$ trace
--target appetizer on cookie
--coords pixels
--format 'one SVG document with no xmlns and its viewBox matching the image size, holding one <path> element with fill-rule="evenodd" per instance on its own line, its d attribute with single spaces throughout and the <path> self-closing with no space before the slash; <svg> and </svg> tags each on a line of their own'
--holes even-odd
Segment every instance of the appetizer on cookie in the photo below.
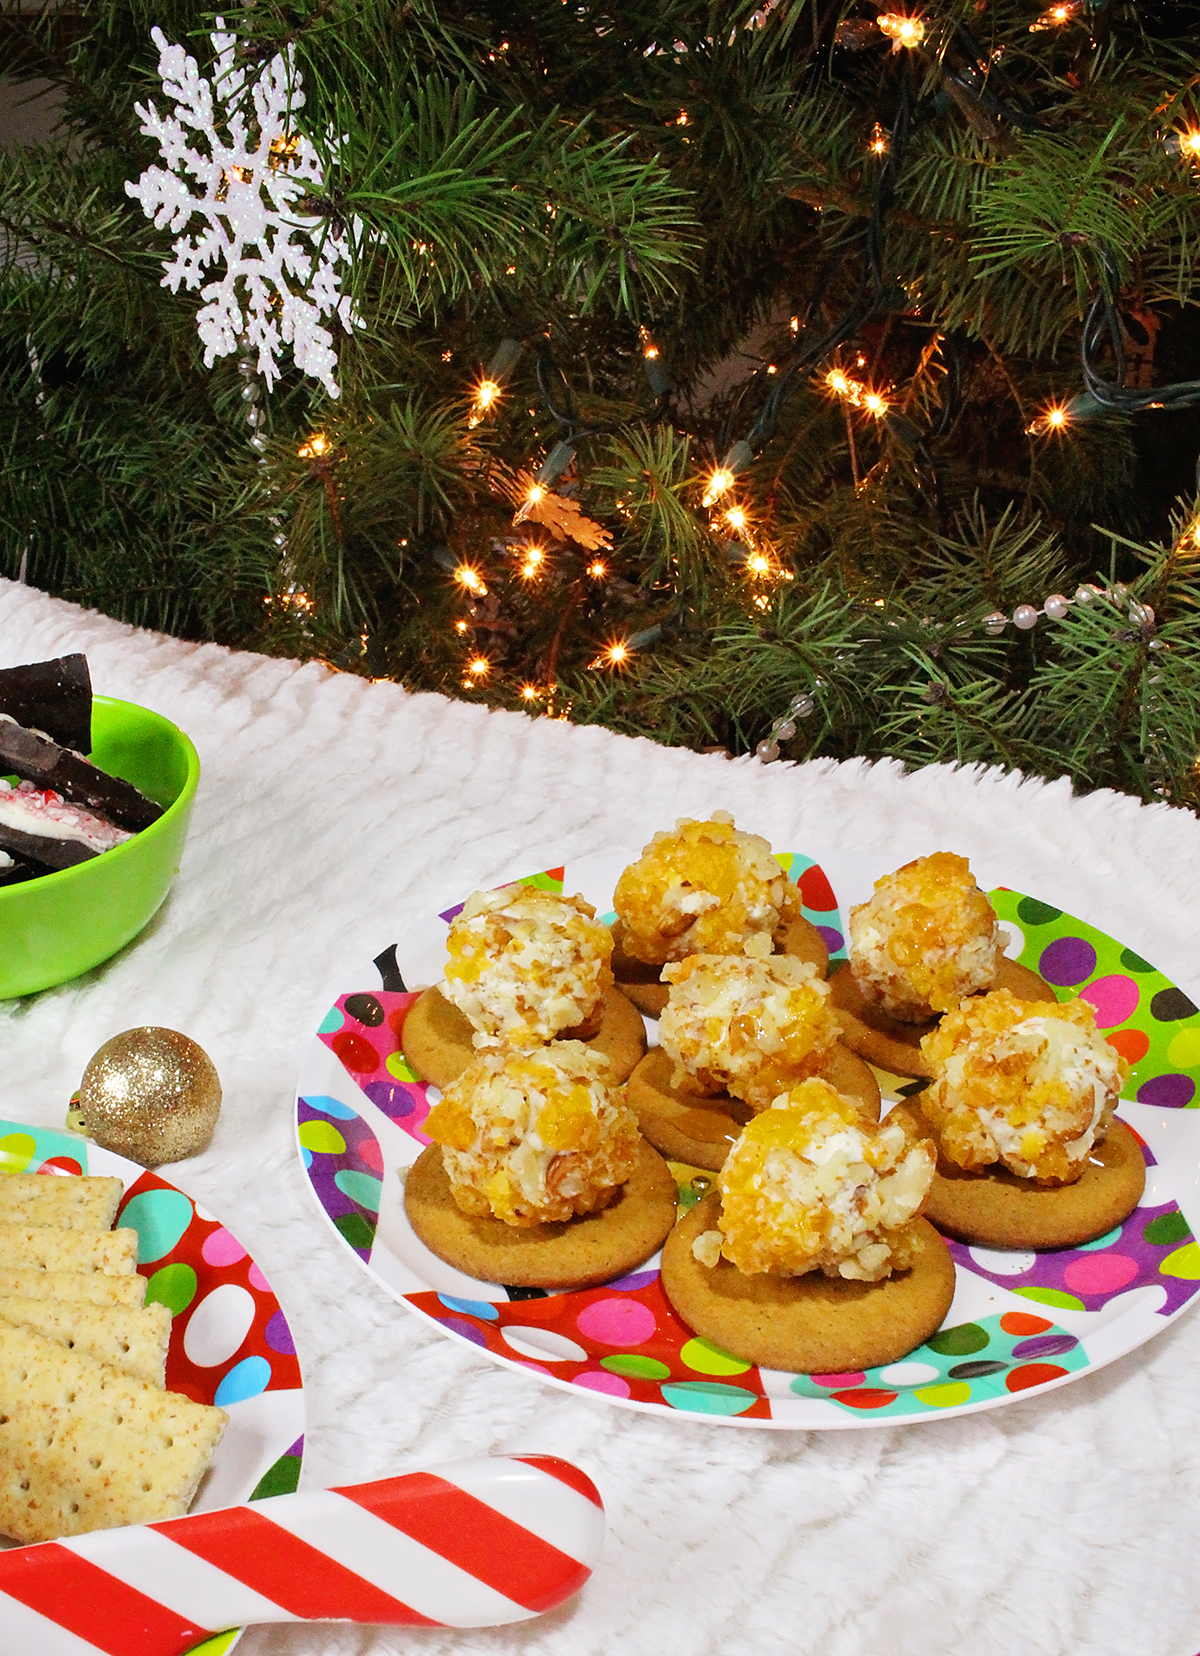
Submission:
<svg viewBox="0 0 1200 1656">
<path fill-rule="evenodd" d="M 563 1040 L 529 1051 L 503 1049 L 481 1052 L 449 1087 L 424 1124 L 434 1143 L 421 1154 L 405 1180 L 405 1208 L 415 1231 L 431 1250 L 466 1274 L 488 1281 L 524 1286 L 579 1287 L 609 1279 L 640 1264 L 657 1250 L 675 1220 L 676 1185 L 664 1161 L 640 1137 L 635 1119 L 613 1082 L 609 1062 L 580 1042 Z"/>
<path fill-rule="evenodd" d="M 535 1048 L 562 1036 L 590 1040 L 612 1061 L 619 1081 L 624 1079 L 645 1050 L 644 1028 L 636 1011 L 613 986 L 611 932 L 595 918 L 595 909 L 580 896 L 568 897 L 522 885 L 472 894 L 450 925 L 444 989 L 428 989 L 406 1017 L 402 1038 L 405 1056 L 421 1076 L 444 1088 L 467 1066 L 476 1050 L 499 1043 L 518 1048 Z"/>
<path fill-rule="evenodd" d="M 919 1023 L 947 1010 L 965 996 L 989 989 L 994 982 L 1001 951 L 996 915 L 972 876 L 966 859 L 944 851 L 915 860 L 876 882 L 872 898 L 849 911 L 850 969 L 860 989 L 901 1022 Z"/>
<path fill-rule="evenodd" d="M 667 1155 L 717 1171 L 744 1124 L 788 1087 L 818 1073 L 857 1098 L 859 1107 L 877 1121 L 880 1108 L 879 1089 L 868 1067 L 839 1044 L 840 1025 L 830 1003 L 830 991 L 813 964 L 784 955 L 761 958 L 699 954 L 664 967 L 670 995 L 659 1022 L 660 1046 L 649 1051 L 630 1077 L 628 1095 L 646 1138 Z"/>
<path fill-rule="evenodd" d="M 859 1055 L 895 1073 L 929 1077 L 932 1073 L 921 1049 L 922 1039 L 939 1017 L 967 997 L 1004 985 L 1027 998 L 1054 1001 L 1054 993 L 1037 975 L 1002 954 L 1005 938 L 984 892 L 978 887 L 966 859 L 947 851 L 916 859 L 877 881 L 871 899 L 851 908 L 849 918 L 849 963 L 831 978 L 835 1005 L 843 1019 L 843 1038 Z"/>
<path fill-rule="evenodd" d="M 779 950 L 812 961 L 824 977 L 829 959 L 819 932 L 802 916 L 799 891 L 783 872 L 763 837 L 736 829 L 730 814 L 716 811 L 708 821 L 679 818 L 673 830 L 658 833 L 619 878 L 614 895 L 617 978 L 644 1013 L 657 1017 L 666 1003 L 666 991 L 659 978 L 662 966 L 697 953 L 766 957 Z"/>
<path fill-rule="evenodd" d="M 943 1241 L 920 1215 L 935 1173 L 933 1145 L 913 1141 L 901 1125 L 869 1123 L 855 1102 L 817 1078 L 792 1087 L 745 1127 L 719 1176 L 718 1185 L 676 1228 L 663 1251 L 662 1285 L 675 1310 L 698 1334 L 750 1362 L 787 1371 L 824 1373 L 878 1366 L 904 1356 L 936 1331 L 949 1309 L 954 1293 L 954 1267 Z"/>
<path fill-rule="evenodd" d="M 987 1245 L 1036 1248 L 1079 1244 L 1111 1230 L 1136 1206 L 1144 1187 L 1144 1161 L 1136 1140 L 1113 1115 L 1129 1066 L 1096 1029 L 1093 1008 L 1084 1000 L 1052 1005 L 1020 1000 L 1005 989 L 962 1002 L 921 1044 L 935 1078 L 915 1100 L 919 1131 L 932 1132 L 939 1149 L 939 1166 L 927 1210 L 934 1223 L 971 1241 Z M 915 1120 L 912 1104 L 900 1119 Z"/>
<path fill-rule="evenodd" d="M 669 1001 L 659 1021 L 660 1044 L 674 1062 L 676 1085 L 688 1074 L 697 1084 L 697 1090 L 712 1093 L 727 1091 L 762 1110 L 783 1090 L 817 1072 L 839 1038 L 839 1025 L 829 1005 L 829 989 L 812 964 L 785 956 L 765 958 L 700 954 L 666 966 L 663 975 L 669 985 Z"/>
<path fill-rule="evenodd" d="M 492 1036 L 515 1046 L 541 1045 L 565 1031 L 587 1025 L 598 1012 L 605 990 L 612 986 L 612 939 L 608 928 L 595 919 L 595 909 L 580 896 L 568 897 L 522 885 L 474 893 L 449 925 L 446 993 L 472 1025 L 476 1048 Z"/>
</svg>

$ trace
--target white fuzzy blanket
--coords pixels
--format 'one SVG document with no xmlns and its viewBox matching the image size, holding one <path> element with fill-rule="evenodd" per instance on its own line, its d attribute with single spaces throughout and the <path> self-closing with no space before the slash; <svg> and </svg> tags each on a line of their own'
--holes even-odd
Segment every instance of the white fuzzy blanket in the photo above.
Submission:
<svg viewBox="0 0 1200 1656">
<path fill-rule="evenodd" d="M 521 863 L 531 870 L 618 845 L 634 849 L 677 815 L 726 807 L 781 848 L 827 845 L 883 849 L 893 864 L 947 844 L 1122 939 L 1194 993 L 1200 982 L 1200 825 L 1190 814 L 985 771 L 936 767 L 906 778 L 893 765 L 730 763 L 591 730 L 493 712 L 305 666 L 150 636 L 0 580 L 0 666 L 86 649 L 97 689 L 160 709 L 191 734 L 205 767 L 189 845 L 172 898 L 141 940 L 84 981 L 0 1008 L 0 1115 L 57 1126 L 89 1055 L 110 1035 L 133 1024 L 165 1024 L 194 1035 L 214 1058 L 225 1084 L 224 1112 L 212 1149 L 172 1174 L 234 1227 L 275 1285 L 294 1332 L 307 1384 L 307 1484 L 347 1483 L 489 1451 L 555 1452 L 578 1461 L 602 1488 L 611 1524 L 604 1561 L 581 1596 L 562 1610 L 518 1628 L 458 1636 L 434 1630 L 257 1629 L 243 1639 L 246 1656 L 485 1652 L 498 1656 L 795 1656 L 1192 1656 L 1200 1644 L 1200 1430 L 1200 1315 L 1188 1315 L 1149 1345 L 1069 1387 L 984 1414 L 883 1429 L 820 1433 L 757 1431 L 636 1413 L 502 1369 L 399 1309 L 320 1223 L 292 1148 L 292 1098 L 299 1054 L 337 991 L 361 986 L 364 901 L 380 942 L 402 935 L 406 914 L 437 909 Z"/>
</svg>

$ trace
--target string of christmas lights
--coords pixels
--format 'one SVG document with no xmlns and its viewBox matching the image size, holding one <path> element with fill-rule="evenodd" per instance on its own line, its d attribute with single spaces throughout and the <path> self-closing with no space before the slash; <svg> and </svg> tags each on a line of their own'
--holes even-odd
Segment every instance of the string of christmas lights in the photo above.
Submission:
<svg viewBox="0 0 1200 1656">
<path fill-rule="evenodd" d="M 700 506 L 710 513 L 726 502 L 736 482 L 774 435 L 783 405 L 869 318 L 884 294 L 884 231 L 914 119 L 929 120 L 934 110 L 927 101 L 915 118 L 913 74 L 901 73 L 898 106 L 889 129 L 875 121 L 867 148 L 880 164 L 864 236 L 858 289 L 842 317 L 819 338 L 800 338 L 799 318 L 792 318 L 796 349 L 766 370 L 763 404 L 745 436 L 733 442 L 705 479 Z M 969 98 L 991 118 L 1026 133 L 1040 125 L 1035 115 L 1018 105 L 997 66 L 1004 46 L 985 51 L 963 24 L 928 9 L 921 13 L 884 12 L 873 21 L 846 19 L 836 27 L 836 44 L 856 49 L 878 42 L 937 67 L 948 87 Z M 1086 320 L 1081 350 L 1085 391 L 1067 402 L 1049 405 L 1026 427 L 1030 435 L 1062 433 L 1075 421 L 1107 412 L 1190 406 L 1200 401 L 1200 381 L 1138 391 L 1126 386 L 1122 337 L 1115 299 L 1119 286 L 1114 255 L 1104 248 L 1104 273 Z M 519 523 L 574 461 L 581 441 L 619 431 L 633 421 L 585 427 L 578 417 L 567 377 L 544 348 L 538 348 L 536 374 L 544 408 L 561 432 L 536 471 L 516 519 Z M 747 506 L 734 502 L 709 527 L 736 538 L 725 541 L 728 556 L 759 578 L 776 572 L 767 548 L 752 542 Z M 1106 589 L 1080 587 L 1073 598 L 1051 593 L 1040 606 L 1018 604 L 1010 617 L 997 611 L 984 618 L 984 631 L 995 638 L 1010 625 L 1028 631 L 1040 617 L 1063 620 L 1073 604 L 1089 602 L 1094 594 L 1113 597 Z M 823 374 L 824 387 L 847 407 L 882 421 L 891 415 L 890 396 L 836 363 Z M 671 417 L 671 381 L 657 344 L 644 324 L 639 330 L 644 370 L 655 404 L 637 419 L 650 422 Z M 493 409 L 522 349 L 519 341 L 504 341 L 475 390 L 471 424 Z M 926 441 L 948 427 L 960 378 L 952 349 L 948 354 L 949 392 L 930 431 L 924 434 L 903 421 L 919 465 L 927 458 Z M 619 666 L 662 636 L 661 626 L 610 645 L 591 665 Z M 1068 26 L 1085 14 L 1084 0 L 1058 0 L 1027 26 L 1034 33 Z M 779 731 L 813 710 L 806 690 L 758 749 L 778 752 Z M 1170 133 L 1167 146 L 1189 160 L 1200 160 L 1200 129 Z M 534 578 L 541 563 L 541 553 L 527 557 L 521 574 Z M 1098 364 L 1110 352 L 1116 376 L 1108 379 Z M 1130 611 L 1130 620 L 1144 627 L 1148 621 Z"/>
</svg>

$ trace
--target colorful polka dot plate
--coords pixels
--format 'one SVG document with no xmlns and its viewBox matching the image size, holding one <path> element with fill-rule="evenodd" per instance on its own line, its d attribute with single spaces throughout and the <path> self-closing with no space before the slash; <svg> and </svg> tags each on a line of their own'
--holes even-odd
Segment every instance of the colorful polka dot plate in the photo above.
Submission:
<svg viewBox="0 0 1200 1656">
<path fill-rule="evenodd" d="M 157 1174 L 74 1135 L 0 1119 L 0 1174 L 28 1172 L 75 1176 L 85 1173 L 120 1177 L 126 1185 L 115 1223 L 139 1232 L 138 1271 L 147 1278 L 146 1302 L 164 1302 L 174 1314 L 166 1367 L 166 1388 L 229 1411 L 229 1424 L 191 1510 L 208 1511 L 297 1489 L 303 1450 L 304 1414 L 301 1374 L 288 1324 L 264 1274 L 233 1234 L 199 1204 Z M 240 1635 L 233 1630 L 195 1647 L 190 1656 L 224 1656 Z"/>
<path fill-rule="evenodd" d="M 997 885 L 989 894 L 1010 938 L 1009 953 L 1041 972 L 1062 1001 L 1080 995 L 1095 1004 L 1099 1028 L 1133 1066 L 1120 1114 L 1142 1142 L 1148 1182 L 1142 1203 L 1120 1228 L 1083 1247 L 1037 1253 L 951 1245 L 957 1276 L 955 1299 L 942 1330 L 900 1362 L 862 1373 L 797 1375 L 755 1367 L 697 1337 L 675 1315 L 661 1291 L 656 1258 L 630 1275 L 591 1290 L 555 1293 L 485 1284 L 463 1275 L 424 1249 L 405 1219 L 401 1175 L 429 1141 L 421 1126 L 438 1093 L 415 1078 L 400 1052 L 400 1032 L 416 994 L 403 987 L 387 951 L 376 960 L 384 987 L 344 993 L 323 1020 L 304 1058 L 295 1111 L 299 1149 L 316 1202 L 341 1241 L 396 1298 L 450 1336 L 550 1384 L 587 1390 L 619 1405 L 745 1426 L 831 1429 L 914 1422 L 990 1409 L 1066 1384 L 1142 1345 L 1188 1307 L 1200 1289 L 1200 1096 L 1200 1013 L 1187 995 L 1132 951 L 1049 904 Z M 834 959 L 844 957 L 842 916 L 889 866 L 877 860 L 831 852 L 818 855 L 780 854 L 779 861 L 801 889 L 805 914 L 822 930 Z M 458 907 L 416 922 L 396 952 L 408 983 L 429 983 L 440 977 L 446 926 Z M 623 862 L 592 859 L 522 877 L 526 883 L 581 892 L 604 913 Z M 709 1177 L 673 1163 L 684 1209 L 696 1202 Z M 879 1073 L 887 1100 L 914 1089 L 898 1078 Z"/>
</svg>

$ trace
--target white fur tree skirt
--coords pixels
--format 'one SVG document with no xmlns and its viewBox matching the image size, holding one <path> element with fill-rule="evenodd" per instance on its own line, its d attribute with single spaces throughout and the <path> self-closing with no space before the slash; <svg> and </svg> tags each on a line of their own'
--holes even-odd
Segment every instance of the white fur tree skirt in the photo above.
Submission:
<svg viewBox="0 0 1200 1656">
<path fill-rule="evenodd" d="M 985 771 L 935 767 L 907 777 L 892 765 L 729 762 L 557 723 L 501 714 L 323 670 L 144 634 L 0 580 L 0 666 L 84 649 L 98 690 L 159 709 L 191 734 L 205 767 L 187 851 L 171 899 L 138 942 L 84 980 L 0 1008 L 0 1115 L 58 1127 L 88 1057 L 110 1035 L 136 1024 L 165 1024 L 194 1036 L 214 1058 L 225 1086 L 224 1112 L 211 1151 L 168 1172 L 236 1230 L 275 1286 L 295 1336 L 307 1388 L 307 1486 L 347 1483 L 488 1452 L 552 1452 L 577 1461 L 602 1489 L 611 1525 L 603 1563 L 577 1601 L 539 1621 L 500 1631 L 257 1628 L 243 1638 L 245 1656 L 484 1652 L 500 1656 L 962 1656 L 1192 1656 L 1200 1644 L 1200 1429 L 1200 1315 L 1187 1315 L 1148 1345 L 1068 1387 L 978 1415 L 846 1432 L 758 1431 L 623 1410 L 498 1367 L 394 1305 L 320 1221 L 294 1152 L 291 1103 L 300 1054 L 336 993 L 362 976 L 363 892 L 381 943 L 402 935 L 407 914 L 437 910 L 521 863 L 532 870 L 618 846 L 636 850 L 677 816 L 726 808 L 777 846 L 879 849 L 893 865 L 934 848 L 952 848 L 1123 940 L 1194 994 L 1200 982 L 1200 825 L 1190 814 Z"/>
</svg>

